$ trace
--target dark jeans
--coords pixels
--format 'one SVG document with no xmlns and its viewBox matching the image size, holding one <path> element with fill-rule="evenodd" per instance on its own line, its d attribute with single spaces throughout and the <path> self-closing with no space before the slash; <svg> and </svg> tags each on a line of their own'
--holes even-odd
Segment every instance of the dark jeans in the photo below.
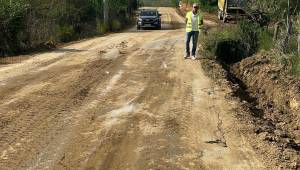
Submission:
<svg viewBox="0 0 300 170">
<path fill-rule="evenodd" d="M 199 31 L 190 31 L 192 32 L 187 32 L 186 35 L 186 54 L 189 55 L 190 55 L 190 41 L 192 37 L 193 48 L 192 49 L 192 55 L 195 56 L 196 52 L 198 39 L 199 33 Z"/>
</svg>

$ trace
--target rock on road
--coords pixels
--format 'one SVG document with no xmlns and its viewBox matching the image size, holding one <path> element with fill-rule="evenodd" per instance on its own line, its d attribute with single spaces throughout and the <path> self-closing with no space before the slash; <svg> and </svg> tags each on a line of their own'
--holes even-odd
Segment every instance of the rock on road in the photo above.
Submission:
<svg viewBox="0 0 300 170">
<path fill-rule="evenodd" d="M 226 101 L 224 91 L 214 85 L 209 78 L 204 75 L 199 61 L 183 60 L 184 42 L 184 28 L 178 28 L 184 24 L 184 19 L 176 13 L 175 9 L 169 8 L 159 8 L 164 23 L 163 30 L 150 30 L 136 31 L 130 30 L 80 42 L 46 53 L 38 54 L 23 62 L 0 67 L 0 169 L 104 169 L 237 169 L 265 169 L 264 164 L 236 128 L 234 116 L 230 112 L 232 104 Z"/>
</svg>

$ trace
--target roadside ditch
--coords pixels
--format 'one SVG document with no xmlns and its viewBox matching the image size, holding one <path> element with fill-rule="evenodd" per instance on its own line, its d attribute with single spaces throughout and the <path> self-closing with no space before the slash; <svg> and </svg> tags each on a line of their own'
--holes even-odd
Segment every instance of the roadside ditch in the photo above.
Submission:
<svg viewBox="0 0 300 170">
<path fill-rule="evenodd" d="M 218 85 L 230 90 L 226 97 L 230 101 L 237 102 L 236 108 L 232 110 L 237 119 L 241 124 L 236 126 L 241 129 L 241 133 L 246 136 L 249 142 L 258 154 L 262 156 L 264 160 L 280 169 L 293 169 L 300 170 L 300 78 L 293 77 L 289 72 L 289 65 L 282 64 L 274 59 L 272 52 L 256 55 L 242 60 L 239 54 L 240 47 L 233 44 L 225 43 L 220 51 L 219 58 L 200 58 L 201 65 L 207 76 L 211 78 Z M 180 15 L 185 16 L 185 10 L 176 10 Z M 235 50 L 230 52 L 225 45 L 231 45 Z M 203 48 L 200 46 L 199 56 L 203 56 Z M 234 54 L 230 58 L 228 54 Z M 206 18 L 210 17 L 207 14 Z M 225 49 L 226 53 L 223 53 Z"/>
<path fill-rule="evenodd" d="M 224 60 L 201 58 L 200 61 L 205 72 L 218 84 L 226 88 L 229 88 L 233 91 L 226 97 L 230 100 L 239 101 L 238 107 L 234 110 L 236 117 L 244 123 L 250 131 L 249 133 L 251 142 L 258 152 L 262 152 L 262 155 L 266 155 L 271 162 L 279 167 L 286 169 L 300 169 L 300 80 L 289 75 L 285 66 L 273 61 L 271 55 L 266 54 L 264 55 L 258 55 L 247 58 L 241 61 L 227 62 L 231 60 Z"/>
</svg>

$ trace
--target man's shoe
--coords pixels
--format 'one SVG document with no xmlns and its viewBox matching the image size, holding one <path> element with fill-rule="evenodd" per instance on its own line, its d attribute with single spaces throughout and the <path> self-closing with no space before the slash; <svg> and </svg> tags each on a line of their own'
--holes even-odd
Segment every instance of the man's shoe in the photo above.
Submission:
<svg viewBox="0 0 300 170">
<path fill-rule="evenodd" d="M 186 59 L 191 56 L 188 54 L 187 53 L 184 57 L 184 59 Z"/>
<path fill-rule="evenodd" d="M 192 57 L 192 60 L 196 60 L 196 58 L 194 54 Z"/>
</svg>

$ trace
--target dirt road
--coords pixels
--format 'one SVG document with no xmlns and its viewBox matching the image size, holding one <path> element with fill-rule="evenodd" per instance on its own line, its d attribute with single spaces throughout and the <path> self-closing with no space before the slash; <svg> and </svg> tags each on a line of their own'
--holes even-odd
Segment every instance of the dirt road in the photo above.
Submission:
<svg viewBox="0 0 300 170">
<path fill-rule="evenodd" d="M 236 121 L 231 111 L 235 104 L 226 101 L 225 97 L 226 89 L 217 88 L 204 74 L 199 61 L 183 60 L 184 38 L 184 29 L 180 28 L 184 20 L 171 8 L 160 8 L 164 23 L 163 30 L 145 30 L 137 32 L 132 30 L 122 33 L 117 33 L 81 42 L 50 52 L 36 55 L 24 62 L 0 67 L 0 169 L 154 169 L 266 169 L 265 165 L 252 149 L 236 126 Z"/>
</svg>

